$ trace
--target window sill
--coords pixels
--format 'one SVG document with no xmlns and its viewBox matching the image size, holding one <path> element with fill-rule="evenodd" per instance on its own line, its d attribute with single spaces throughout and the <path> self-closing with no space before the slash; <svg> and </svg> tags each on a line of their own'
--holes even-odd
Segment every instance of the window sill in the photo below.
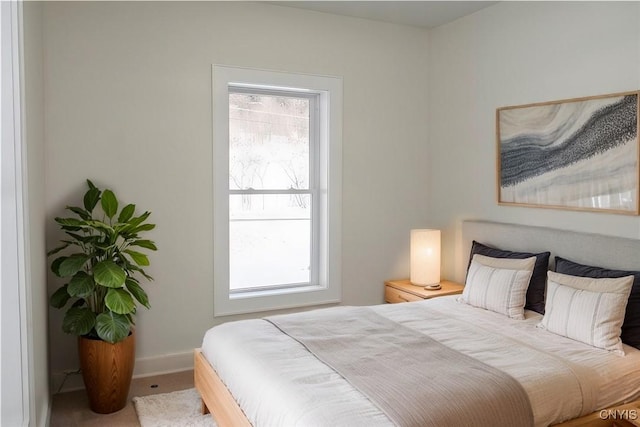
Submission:
<svg viewBox="0 0 640 427">
<path fill-rule="evenodd" d="M 269 311 L 338 303 L 342 301 L 339 287 L 331 289 L 320 285 L 311 285 L 292 288 L 262 290 L 258 290 L 254 292 L 246 292 L 222 295 L 214 301 L 214 317 Z"/>
<path fill-rule="evenodd" d="M 318 285 L 308 285 L 304 286 L 286 287 L 275 289 L 266 289 L 251 291 L 234 292 L 230 293 L 230 299 L 232 300 L 248 298 L 254 298 L 298 293 L 320 291 L 325 290 L 325 287 Z"/>
</svg>

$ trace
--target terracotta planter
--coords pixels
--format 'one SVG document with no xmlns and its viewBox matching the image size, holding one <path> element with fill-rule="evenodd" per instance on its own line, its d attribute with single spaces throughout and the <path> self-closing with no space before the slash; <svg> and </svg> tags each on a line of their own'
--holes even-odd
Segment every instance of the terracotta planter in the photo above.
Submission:
<svg viewBox="0 0 640 427">
<path fill-rule="evenodd" d="M 105 414 L 118 411 L 126 406 L 135 360 L 135 341 L 133 333 L 123 341 L 113 344 L 104 341 L 79 337 L 78 344 L 81 370 L 88 397 L 91 410 L 97 413 Z"/>
</svg>

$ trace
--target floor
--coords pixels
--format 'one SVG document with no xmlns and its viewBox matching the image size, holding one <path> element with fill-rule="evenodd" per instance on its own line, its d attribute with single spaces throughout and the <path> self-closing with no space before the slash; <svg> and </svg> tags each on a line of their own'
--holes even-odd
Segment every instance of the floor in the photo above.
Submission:
<svg viewBox="0 0 640 427">
<path fill-rule="evenodd" d="M 131 398 L 137 396 L 141 396 L 182 390 L 194 387 L 193 376 L 193 370 L 170 374 L 134 379 L 131 385 L 129 396 L 129 401 L 126 407 L 116 413 L 103 415 L 92 412 L 89 408 L 87 399 L 84 390 L 55 394 L 52 399 L 52 409 L 50 427 L 140 427 L 138 420 Z"/>
</svg>

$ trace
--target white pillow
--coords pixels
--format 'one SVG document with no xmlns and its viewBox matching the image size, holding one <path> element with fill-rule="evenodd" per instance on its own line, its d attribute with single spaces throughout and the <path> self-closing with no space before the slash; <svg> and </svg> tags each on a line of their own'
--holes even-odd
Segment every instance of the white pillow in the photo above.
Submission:
<svg viewBox="0 0 640 427">
<path fill-rule="evenodd" d="M 524 307 L 526 299 L 526 293 L 536 260 L 535 256 L 524 259 L 493 258 L 481 255 L 475 254 L 470 265 L 465 286 L 462 295 L 458 300 L 463 303 L 497 312 L 519 320 L 524 319 Z"/>
<path fill-rule="evenodd" d="M 600 348 L 624 355 L 622 344 L 620 337 L 622 324 L 624 319 L 626 306 L 633 282 L 634 276 L 630 276 L 619 278 L 590 278 L 571 276 L 549 271 L 545 307 L 545 314 L 538 326 L 551 332 Z"/>
</svg>

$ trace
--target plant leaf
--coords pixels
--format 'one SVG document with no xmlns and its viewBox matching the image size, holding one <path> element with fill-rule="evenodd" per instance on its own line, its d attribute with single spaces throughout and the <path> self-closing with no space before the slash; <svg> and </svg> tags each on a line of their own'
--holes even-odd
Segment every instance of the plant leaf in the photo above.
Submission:
<svg viewBox="0 0 640 427">
<path fill-rule="evenodd" d="M 97 220 L 89 220 L 85 222 L 87 226 L 92 228 L 97 231 L 110 236 L 115 232 L 113 228 L 107 224 L 101 221 Z"/>
<path fill-rule="evenodd" d="M 92 183 L 92 181 L 88 179 L 85 181 L 87 181 L 87 185 L 88 185 L 90 189 L 95 188 L 97 187 Z"/>
<path fill-rule="evenodd" d="M 95 247 L 100 249 L 104 251 L 106 251 L 117 246 L 114 242 L 114 244 L 109 244 L 107 243 L 103 244 L 103 242 L 98 242 L 94 243 L 94 245 Z"/>
<path fill-rule="evenodd" d="M 106 260 L 100 262 L 93 267 L 94 279 L 97 284 L 111 288 L 121 288 L 125 282 L 126 276 L 125 271 L 111 260 Z"/>
<path fill-rule="evenodd" d="M 127 289 L 133 296 L 138 302 L 148 309 L 150 308 L 148 297 L 146 293 L 138 283 L 134 280 L 130 278 L 126 278 L 125 284 Z"/>
<path fill-rule="evenodd" d="M 48 253 L 47 251 L 47 256 L 50 256 L 55 254 L 66 248 L 71 244 L 69 243 L 68 243 L 63 244 L 63 245 L 51 250 Z"/>
<path fill-rule="evenodd" d="M 68 231 L 64 232 L 74 239 L 79 242 L 86 243 L 92 243 L 92 244 L 96 243 L 100 240 L 100 236 L 92 235 L 83 236 L 75 233 L 72 233 Z M 66 243 L 70 243 L 72 242 L 68 242 Z"/>
<path fill-rule="evenodd" d="M 51 264 L 51 270 L 56 276 L 61 277 L 60 274 L 59 269 L 60 265 L 63 261 L 67 259 L 66 255 L 55 259 Z"/>
<path fill-rule="evenodd" d="M 130 243 L 131 246 L 138 246 L 155 251 L 157 248 L 154 242 L 150 240 L 137 240 Z"/>
<path fill-rule="evenodd" d="M 76 218 L 65 218 L 57 217 L 53 219 L 60 224 L 63 225 L 76 226 L 80 227 L 84 225 L 84 221 L 80 220 Z"/>
<path fill-rule="evenodd" d="M 149 266 L 150 264 L 148 257 L 144 254 L 139 252 L 127 249 L 127 250 L 122 251 L 128 254 L 137 265 L 142 266 Z"/>
<path fill-rule="evenodd" d="M 72 305 L 72 307 L 77 307 L 86 306 L 86 301 L 83 299 L 77 299 Z"/>
<path fill-rule="evenodd" d="M 128 221 L 133 215 L 135 211 L 135 205 L 133 204 L 127 204 L 122 210 L 118 218 L 118 222 L 120 223 L 124 223 Z"/>
<path fill-rule="evenodd" d="M 127 314 L 125 315 L 126 317 L 129 321 L 131 325 L 135 325 L 135 322 L 133 317 L 132 314 Z"/>
<path fill-rule="evenodd" d="M 81 208 L 77 207 L 67 206 L 66 209 L 70 210 L 75 213 L 79 216 L 84 220 L 92 219 L 91 218 L 91 214 L 85 210 Z"/>
<path fill-rule="evenodd" d="M 155 228 L 156 225 L 154 224 L 142 224 L 128 231 L 128 232 L 132 234 L 136 234 L 141 231 L 149 231 Z"/>
<path fill-rule="evenodd" d="M 59 264 L 58 271 L 60 277 L 65 277 L 74 275 L 84 267 L 85 263 L 89 260 L 90 256 L 83 254 L 77 253 L 73 254 L 65 259 Z"/>
<path fill-rule="evenodd" d="M 86 225 L 84 221 L 73 218 L 61 218 L 57 217 L 53 219 L 60 224 L 62 229 L 65 230 L 75 231 L 80 230 Z"/>
<path fill-rule="evenodd" d="M 151 212 L 147 211 L 146 210 L 143 214 L 137 217 L 131 218 L 127 223 L 132 226 L 136 226 L 144 222 L 151 214 Z"/>
<path fill-rule="evenodd" d="M 67 290 L 70 296 L 81 298 L 85 298 L 92 294 L 95 288 L 95 284 L 93 278 L 89 275 L 83 271 L 78 271 L 72 278 L 69 283 Z"/>
<path fill-rule="evenodd" d="M 108 308 L 115 313 L 120 314 L 127 314 L 133 312 L 135 308 L 135 304 L 132 297 L 130 293 L 125 290 L 120 288 L 121 289 L 109 289 L 105 297 L 105 303 Z"/>
<path fill-rule="evenodd" d="M 67 291 L 68 285 L 66 284 L 61 287 L 52 294 L 49 301 L 51 306 L 58 309 L 64 307 L 71 297 Z"/>
<path fill-rule="evenodd" d="M 84 241 L 86 237 L 69 231 L 65 231 L 66 234 L 74 239 L 78 241 Z"/>
<path fill-rule="evenodd" d="M 148 275 L 143 269 L 135 265 L 130 263 L 127 261 L 126 269 L 139 272 L 150 281 L 152 281 L 154 280 L 152 276 Z"/>
<path fill-rule="evenodd" d="M 86 335 L 92 330 L 96 323 L 96 315 L 87 307 L 72 307 L 67 311 L 63 320 L 62 328 L 64 332 L 77 335 Z"/>
<path fill-rule="evenodd" d="M 112 343 L 115 343 L 124 340 L 129 335 L 130 329 L 130 323 L 128 318 L 125 315 L 110 312 L 106 313 L 103 313 L 97 316 L 95 327 L 99 337 L 105 341 Z"/>
<path fill-rule="evenodd" d="M 100 199 L 101 191 L 90 183 L 90 189 L 85 193 L 83 200 L 84 206 L 87 212 L 92 212 L 95 207 Z"/>
<path fill-rule="evenodd" d="M 111 219 L 116 214 L 118 207 L 118 203 L 116 198 L 114 194 L 111 190 L 105 189 L 102 195 L 101 203 L 102 208 L 107 216 Z"/>
</svg>

